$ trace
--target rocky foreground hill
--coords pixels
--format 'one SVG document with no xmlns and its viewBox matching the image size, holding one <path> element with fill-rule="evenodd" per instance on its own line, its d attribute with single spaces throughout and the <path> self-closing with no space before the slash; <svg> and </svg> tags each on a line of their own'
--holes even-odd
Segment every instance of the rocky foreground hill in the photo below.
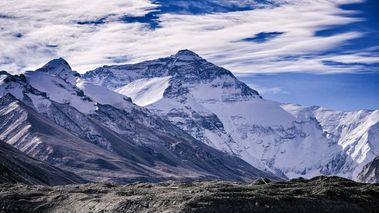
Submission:
<svg viewBox="0 0 379 213">
<path fill-rule="evenodd" d="M 43 186 L 32 186 L 9 184 L 0 184 L 0 212 L 137 212 L 355 212 L 379 212 L 379 185 L 358 183 L 353 181 L 337 177 L 317 177 L 309 180 L 297 179 L 285 182 L 271 182 L 267 180 L 259 180 L 254 183 L 212 182 L 204 182 L 182 183 L 167 182 L 158 184 L 139 183 L 128 185 L 96 184 L 75 185 L 51 187 Z"/>
</svg>

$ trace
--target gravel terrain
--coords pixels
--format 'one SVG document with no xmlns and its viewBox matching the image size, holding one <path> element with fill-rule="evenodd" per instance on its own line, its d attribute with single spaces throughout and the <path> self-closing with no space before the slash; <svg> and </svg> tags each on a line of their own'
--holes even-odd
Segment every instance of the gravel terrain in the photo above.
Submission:
<svg viewBox="0 0 379 213">
<path fill-rule="evenodd" d="M 297 179 L 285 182 L 271 182 L 267 180 L 259 180 L 252 183 L 216 182 L 200 182 L 186 183 L 168 182 L 157 184 L 138 183 L 127 185 L 99 184 L 88 184 L 48 187 L 50 186 L 31 186 L 15 184 L 0 184 L 0 212 L 114 212 L 249 212 L 374 212 L 379 212 L 379 185 L 358 183 L 338 177 L 317 177 L 309 180 Z"/>
</svg>

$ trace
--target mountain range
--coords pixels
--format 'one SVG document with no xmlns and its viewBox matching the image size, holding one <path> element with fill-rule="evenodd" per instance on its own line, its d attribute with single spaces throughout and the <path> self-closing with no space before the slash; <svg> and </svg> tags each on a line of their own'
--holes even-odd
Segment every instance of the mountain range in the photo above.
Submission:
<svg viewBox="0 0 379 213">
<path fill-rule="evenodd" d="M 145 109 L 132 103 L 131 99 L 127 97 L 102 87 L 81 80 L 79 74 L 73 71 L 67 62 L 61 58 L 51 61 L 38 70 L 19 75 L 11 75 L 5 72 L 1 72 L 0 96 L 0 139 L 13 146 L 32 157 L 68 171 L 72 172 L 89 181 L 107 181 L 119 183 L 125 183 L 137 181 L 145 181 L 154 182 L 167 180 L 216 179 L 241 181 L 266 177 L 278 179 L 274 174 L 259 170 L 237 157 L 228 154 L 213 148 L 197 140 L 176 126 Z"/>
<path fill-rule="evenodd" d="M 214 179 L 244 181 L 265 177 L 272 179 L 283 179 L 301 177 L 309 178 L 320 175 L 334 175 L 366 182 L 378 182 L 377 159 L 379 155 L 379 110 L 372 111 L 340 112 L 317 107 L 304 107 L 294 104 L 284 104 L 264 99 L 258 92 L 237 79 L 231 72 L 209 62 L 190 50 L 182 50 L 172 56 L 135 64 L 103 66 L 82 75 L 72 70 L 69 64 L 62 58 L 53 60 L 41 68 L 16 76 L 4 71 L 0 73 L 0 139 L 35 159 L 65 170 L 89 181 L 108 181 L 120 183 L 139 181 L 157 182 L 167 180 L 197 180 Z"/>
</svg>

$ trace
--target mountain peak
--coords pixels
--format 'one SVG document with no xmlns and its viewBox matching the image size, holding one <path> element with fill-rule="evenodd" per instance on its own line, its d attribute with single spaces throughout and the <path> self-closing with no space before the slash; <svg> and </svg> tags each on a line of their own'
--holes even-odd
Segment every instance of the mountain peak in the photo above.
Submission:
<svg viewBox="0 0 379 213">
<path fill-rule="evenodd" d="M 173 56 L 176 58 L 184 60 L 202 60 L 204 59 L 199 56 L 199 55 L 192 51 L 187 49 L 182 49 L 184 50 L 180 50 Z"/>
<path fill-rule="evenodd" d="M 61 58 L 57 58 L 50 61 L 41 68 L 37 70 L 40 71 L 49 72 L 52 71 L 72 71 L 72 70 L 69 64 L 65 59 Z"/>
<path fill-rule="evenodd" d="M 72 70 L 70 65 L 69 64 L 65 59 L 61 58 L 57 58 L 50 61 L 42 67 L 36 70 L 36 71 L 49 73 L 50 74 L 61 78 L 64 80 L 73 84 L 75 83 L 75 79 L 79 76 L 79 74 Z"/>
</svg>

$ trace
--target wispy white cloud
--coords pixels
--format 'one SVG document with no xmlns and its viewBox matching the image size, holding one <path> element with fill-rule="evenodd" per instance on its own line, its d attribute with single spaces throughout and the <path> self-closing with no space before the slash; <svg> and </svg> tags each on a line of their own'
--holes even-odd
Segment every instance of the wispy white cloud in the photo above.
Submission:
<svg viewBox="0 0 379 213">
<path fill-rule="evenodd" d="M 149 12 L 155 6 L 146 0 L 137 0 L 123 1 L 119 0 L 101 1 L 68 0 L 57 3 L 47 0 L 30 1 L 17 0 L 0 2 L 1 14 L 14 18 L 0 18 L 0 64 L 0 68 L 15 72 L 20 72 L 26 69 L 34 69 L 53 57 L 65 57 L 74 68 L 82 72 L 104 64 L 113 64 L 115 59 L 128 59 L 129 63 L 170 55 L 181 49 L 192 49 L 211 61 L 239 73 L 312 71 L 317 72 L 352 72 L 357 70 L 357 65 L 348 67 L 330 66 L 323 61 L 332 61 L 344 63 L 348 61 L 358 61 L 369 64 L 377 62 L 378 58 L 369 54 L 357 53 L 318 55 L 321 52 L 335 48 L 347 41 L 362 36 L 362 32 L 350 32 L 328 36 L 315 36 L 315 32 L 326 28 L 331 25 L 341 25 L 359 21 L 361 19 L 345 16 L 354 12 L 340 9 L 338 5 L 344 3 L 360 2 L 356 0 L 296 0 L 286 1 L 281 7 L 267 7 L 249 11 L 195 15 L 162 14 L 159 19 L 161 28 L 152 30 L 142 23 L 124 23 L 118 20 L 122 15 L 140 16 Z M 262 32 L 285 32 L 267 42 L 257 43 L 241 41 L 245 38 L 251 37 Z M 79 21 L 95 21 L 103 18 L 104 23 L 97 25 L 78 24 Z"/>
<path fill-rule="evenodd" d="M 261 95 L 274 94 L 274 95 L 281 94 L 288 94 L 288 92 L 283 89 L 279 87 L 266 87 L 251 83 L 247 85 L 252 88 L 253 88 L 258 91 Z"/>
<path fill-rule="evenodd" d="M 370 64 L 379 63 L 379 56 L 374 56 L 361 54 L 357 53 L 358 54 L 337 55 L 326 57 L 324 57 L 324 60 L 328 61 L 341 62 L 339 63 L 352 64 L 356 63 L 363 64 Z"/>
<path fill-rule="evenodd" d="M 0 69 L 4 69 L 16 72 L 34 68 L 45 62 L 49 59 L 60 56 L 66 57 L 70 59 L 86 55 L 87 58 L 91 58 L 95 61 L 101 58 L 100 54 L 96 55 L 91 53 L 106 46 L 96 46 L 97 41 L 90 38 L 104 32 L 91 25 L 80 25 L 79 22 L 94 21 L 104 18 L 108 26 L 113 26 L 113 22 L 117 25 L 118 16 L 129 15 L 137 16 L 144 15 L 156 6 L 152 4 L 147 0 L 113 0 L 109 1 L 97 0 L 90 1 L 82 0 L 68 0 L 60 1 L 38 0 L 33 1 L 15 0 L 11 1 L 0 1 L 1 14 L 0 19 L 0 60 Z M 74 67 L 83 64 L 92 63 L 87 60 L 82 62 L 75 60 Z M 108 34 L 109 38 L 122 32 L 117 32 L 113 31 Z"/>
</svg>

